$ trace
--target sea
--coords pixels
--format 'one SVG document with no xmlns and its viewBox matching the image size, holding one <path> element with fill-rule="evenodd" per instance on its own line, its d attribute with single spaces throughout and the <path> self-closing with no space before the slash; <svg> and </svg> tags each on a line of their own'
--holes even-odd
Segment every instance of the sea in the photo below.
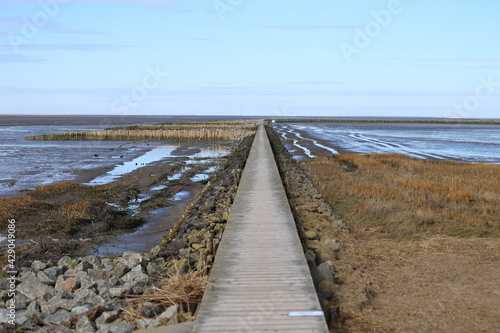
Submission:
<svg viewBox="0 0 500 333">
<path fill-rule="evenodd" d="M 111 168 L 128 163 L 142 156 L 149 156 L 164 146 L 165 142 L 123 141 L 40 141 L 24 140 L 28 136 L 55 133 L 104 129 L 109 127 L 136 124 L 147 124 L 174 121 L 229 119 L 238 119 L 234 117 L 215 117 L 143 116 L 139 117 L 57 116 L 48 117 L 32 116 L 2 116 L 0 118 L 0 198 L 12 197 L 43 184 L 77 179 L 82 172 L 102 168 Z M 500 125 L 449 124 L 393 123 L 323 123 L 292 122 L 274 124 L 275 129 L 281 136 L 290 152 L 299 160 L 343 152 L 370 153 L 399 153 L 422 159 L 448 159 L 466 162 L 483 163 L 500 163 Z"/>
<path fill-rule="evenodd" d="M 294 157 L 300 160 L 345 152 L 350 152 L 366 154 L 375 153 L 393 153 L 402 154 L 421 159 L 436 159 L 478 163 L 500 163 L 500 125 L 494 124 L 453 124 L 431 123 L 360 123 L 356 122 L 328 123 L 290 122 L 292 123 L 275 123 L 274 127 L 281 137 L 285 145 Z"/>
</svg>

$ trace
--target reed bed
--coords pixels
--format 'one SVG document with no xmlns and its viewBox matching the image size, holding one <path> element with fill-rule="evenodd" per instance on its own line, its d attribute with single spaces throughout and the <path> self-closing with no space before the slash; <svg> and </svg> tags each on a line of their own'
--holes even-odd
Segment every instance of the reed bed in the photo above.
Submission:
<svg viewBox="0 0 500 333">
<path fill-rule="evenodd" d="M 136 125 L 108 128 L 105 130 L 207 130 L 205 129 L 214 130 L 220 129 L 223 130 L 229 130 L 254 129 L 256 128 L 255 121 L 230 121 L 225 122 L 184 122 L 166 123 L 147 125 Z"/>
<path fill-rule="evenodd" d="M 226 140 L 236 138 L 240 138 L 254 133 L 254 131 L 241 129 L 239 130 L 224 130 L 218 129 L 214 130 L 204 129 L 196 130 L 107 130 L 97 131 L 75 132 L 65 133 L 47 134 L 36 136 L 27 137 L 26 140 L 51 140 L 55 141 L 70 140 L 149 140 L 153 141 L 170 140 Z"/>
<path fill-rule="evenodd" d="M 362 155 L 349 153 L 331 157 L 319 158 L 303 163 L 304 168 L 320 191 L 339 214 L 346 219 L 354 230 L 362 230 L 378 231 L 394 237 L 418 237 L 428 234 L 441 234 L 466 237 L 479 236 L 500 237 L 500 165 L 463 163 L 448 161 L 436 161 L 420 160 L 398 154 L 380 154 Z"/>
</svg>

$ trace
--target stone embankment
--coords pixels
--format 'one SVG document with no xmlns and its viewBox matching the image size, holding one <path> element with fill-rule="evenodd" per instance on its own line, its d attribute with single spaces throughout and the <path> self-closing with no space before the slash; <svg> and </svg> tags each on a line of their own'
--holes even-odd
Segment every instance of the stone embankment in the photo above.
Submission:
<svg viewBox="0 0 500 333">
<path fill-rule="evenodd" d="M 193 318 L 197 304 L 178 304 L 168 305 L 152 301 L 143 304 L 139 317 L 133 324 L 124 320 L 127 314 L 126 307 L 132 305 L 128 297 L 151 294 L 155 286 L 169 276 L 195 271 L 200 275 L 206 275 L 209 270 L 222 234 L 237 189 L 237 185 L 253 140 L 253 135 L 243 140 L 227 161 L 184 214 L 182 218 L 163 243 L 153 248 L 150 254 L 127 252 L 115 258 L 101 258 L 94 256 L 79 258 L 63 257 L 56 261 L 35 261 L 28 267 L 19 267 L 15 280 L 9 280 L 4 277 L 0 280 L 0 331 L 71 332 L 127 333 L 132 332 L 137 328 L 150 328 L 167 324 L 176 324 Z M 11 311 L 6 307 L 11 300 L 8 294 L 11 284 L 15 284 L 15 327 L 9 324 Z"/>
<path fill-rule="evenodd" d="M 317 292 L 330 329 L 338 327 L 341 323 L 341 310 L 338 304 L 341 298 L 339 287 L 340 282 L 336 278 L 334 273 L 335 263 L 339 255 L 344 249 L 341 241 L 348 233 L 347 227 L 326 202 L 297 162 L 287 151 L 272 128 L 267 126 L 267 130 L 285 188 L 304 249 L 306 257 Z"/>
</svg>

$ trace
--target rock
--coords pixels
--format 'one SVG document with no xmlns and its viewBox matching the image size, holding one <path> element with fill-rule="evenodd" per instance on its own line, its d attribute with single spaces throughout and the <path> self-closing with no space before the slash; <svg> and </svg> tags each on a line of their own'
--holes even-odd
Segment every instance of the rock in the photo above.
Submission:
<svg viewBox="0 0 500 333">
<path fill-rule="evenodd" d="M 77 261 L 68 256 L 64 256 L 58 261 L 58 265 L 61 269 L 64 267 L 69 268 L 73 267 L 77 265 Z"/>
<path fill-rule="evenodd" d="M 121 258 L 118 259 L 118 262 L 122 263 L 131 269 L 141 263 L 143 259 L 141 254 L 132 252 L 124 252 Z"/>
<path fill-rule="evenodd" d="M 311 240 L 315 240 L 319 238 L 319 237 L 318 233 L 314 230 L 308 230 L 304 232 L 304 236 L 309 239 Z"/>
<path fill-rule="evenodd" d="M 162 249 L 162 247 L 161 247 L 157 245 L 158 246 L 154 246 L 151 250 L 150 252 L 154 257 L 155 255 L 155 257 L 159 255 L 159 254 Z"/>
<path fill-rule="evenodd" d="M 179 324 L 185 322 L 185 320 L 183 316 L 179 313 L 177 313 L 173 315 L 168 322 L 167 326 L 168 325 L 174 325 Z"/>
<path fill-rule="evenodd" d="M 95 323 L 91 321 L 88 317 L 84 315 L 79 318 L 76 324 L 76 333 L 92 333 L 96 331 L 96 327 Z"/>
<path fill-rule="evenodd" d="M 40 280 L 36 278 L 32 278 L 30 279 L 24 280 L 21 284 L 17 286 L 17 291 L 27 297 L 31 301 L 41 298 L 46 294 L 51 292 L 53 289 L 52 287 L 40 282 Z"/>
<path fill-rule="evenodd" d="M 81 302 L 85 302 L 88 303 L 90 299 L 96 296 L 96 294 L 94 291 L 87 289 L 80 289 L 76 291 L 75 291 L 74 295 L 75 299 Z"/>
<path fill-rule="evenodd" d="M 114 298 L 119 297 L 120 297 L 125 294 L 131 294 L 132 292 L 132 286 L 129 284 L 124 284 L 124 285 L 116 287 L 110 288 L 109 291 L 109 295 Z"/>
<path fill-rule="evenodd" d="M 41 311 L 40 306 L 37 301 L 32 301 L 28 306 L 28 307 L 26 311 L 28 315 L 30 315 L 34 313 L 40 313 Z"/>
<path fill-rule="evenodd" d="M 31 267 L 32 268 L 37 271 L 43 270 L 47 267 L 46 263 L 36 260 L 32 262 Z"/>
<path fill-rule="evenodd" d="M 17 279 L 17 280 L 22 281 L 30 279 L 36 279 L 37 277 L 37 273 L 30 269 L 21 273 L 21 274 Z"/>
<path fill-rule="evenodd" d="M 328 262 L 324 262 L 318 266 L 316 272 L 318 281 L 323 281 L 325 280 L 334 283 L 334 277 L 331 268 L 330 264 Z"/>
<path fill-rule="evenodd" d="M 97 332 L 98 333 L 131 333 L 135 330 L 135 326 L 130 324 L 126 322 L 120 322 L 122 323 L 112 324 L 106 324 L 101 326 Z"/>
<path fill-rule="evenodd" d="M 149 281 L 149 276 L 143 272 L 131 271 L 122 277 L 121 280 L 125 283 L 130 283 L 134 288 L 137 287 L 143 287 L 143 288 L 147 286 Z"/>
<path fill-rule="evenodd" d="M 81 271 L 86 272 L 90 269 L 93 269 L 94 267 L 90 262 L 86 261 L 83 261 L 74 267 L 74 273 L 83 272 Z"/>
<path fill-rule="evenodd" d="M 107 272 L 99 269 L 89 269 L 87 272 L 88 276 L 92 277 L 96 279 L 102 280 L 103 279 L 107 279 L 108 275 Z"/>
<path fill-rule="evenodd" d="M 0 324 L 8 324 L 12 319 L 9 315 L 11 314 L 9 309 L 0 309 Z M 15 316 L 15 320 L 14 322 L 19 326 L 27 324 L 29 321 L 27 317 L 23 314 L 16 312 Z"/>
<path fill-rule="evenodd" d="M 147 318 L 154 318 L 161 314 L 163 311 L 163 307 L 153 303 L 147 302 L 143 304 L 145 308 L 140 312 L 141 316 Z"/>
<path fill-rule="evenodd" d="M 39 271 L 37 274 L 37 276 L 40 281 L 41 282 L 48 285 L 54 286 L 56 281 L 56 279 L 49 276 L 43 271 Z"/>
<path fill-rule="evenodd" d="M 80 315 L 88 312 L 92 310 L 94 308 L 90 305 L 86 304 L 87 305 L 82 305 L 73 307 L 71 310 L 72 315 Z"/>
<path fill-rule="evenodd" d="M 105 311 L 95 320 L 95 324 L 96 323 L 98 327 L 100 327 L 105 324 L 111 323 L 119 317 L 118 311 Z"/>
<path fill-rule="evenodd" d="M 57 289 L 61 289 L 66 291 L 71 292 L 79 288 L 80 286 L 80 282 L 74 278 L 73 277 L 69 277 L 65 278 L 64 276 L 60 275 L 57 280 L 56 283 L 55 288 Z"/>
<path fill-rule="evenodd" d="M 137 322 L 138 328 L 144 329 L 148 329 L 153 328 L 160 326 L 160 321 L 157 319 L 139 319 Z"/>
<path fill-rule="evenodd" d="M 333 252 L 340 252 L 343 248 L 343 247 L 340 241 L 336 239 L 327 238 L 327 239 L 321 241 L 321 245 L 327 250 Z"/>
<path fill-rule="evenodd" d="M 54 303 L 55 304 L 49 303 L 47 304 L 42 304 L 40 308 L 41 308 L 41 313 L 45 314 L 46 315 L 51 315 L 55 313 L 58 308 L 58 306 Z"/>
<path fill-rule="evenodd" d="M 44 321 L 55 324 L 61 324 L 71 319 L 72 316 L 70 312 L 66 310 L 61 309 L 56 312 L 55 313 L 44 318 Z"/>
<path fill-rule="evenodd" d="M 53 267 L 46 268 L 43 272 L 46 276 L 52 280 L 56 281 L 58 276 L 63 273 L 60 267 L 56 266 L 51 266 Z"/>
<path fill-rule="evenodd" d="M 91 304 L 96 304 L 94 305 L 103 304 L 107 301 L 104 298 L 98 295 L 97 295 L 93 297 L 89 300 L 90 305 Z"/>
<path fill-rule="evenodd" d="M 138 265 L 133 268 L 132 268 L 131 272 L 140 272 L 144 271 L 144 269 L 142 265 L 140 264 Z"/>
<path fill-rule="evenodd" d="M 69 328 L 63 327 L 57 327 L 56 329 L 51 332 L 56 333 L 75 333 L 75 331 Z"/>
<path fill-rule="evenodd" d="M 318 289 L 320 293 L 322 293 L 332 295 L 335 291 L 337 288 L 337 286 L 333 283 L 332 282 L 327 280 L 323 280 L 318 286 Z"/>
<path fill-rule="evenodd" d="M 204 247 L 204 245 L 198 243 L 195 243 L 191 244 L 191 247 L 196 251 L 197 251 Z"/>
<path fill-rule="evenodd" d="M 152 275 L 156 273 L 158 269 L 157 265 L 153 262 L 149 262 L 146 268 L 146 271 L 148 275 Z"/>
<path fill-rule="evenodd" d="M 106 297 L 109 295 L 109 291 L 110 287 L 107 282 L 108 281 L 103 280 L 99 280 L 98 282 L 97 280 L 97 285 L 96 287 L 99 294 L 100 295 L 104 297 Z"/>
<path fill-rule="evenodd" d="M 70 311 L 77 306 L 78 306 L 78 302 L 76 300 L 68 299 L 63 299 L 56 303 L 57 307 Z"/>
<path fill-rule="evenodd" d="M 158 316 L 158 318 L 160 321 L 167 320 L 169 319 L 179 311 L 179 305 L 177 304 L 175 305 L 173 305 L 168 308 L 162 313 Z"/>
<path fill-rule="evenodd" d="M 28 297 L 21 293 L 17 293 L 14 297 L 15 305 L 15 307 L 17 310 L 22 309 L 26 309 L 28 305 L 32 300 L 28 298 Z"/>
<path fill-rule="evenodd" d="M 95 267 L 101 266 L 102 265 L 102 261 L 98 257 L 93 255 L 90 255 L 85 257 L 81 260 L 84 262 L 87 262 L 91 264 Z"/>
<path fill-rule="evenodd" d="M 80 288 L 85 289 L 91 289 L 95 287 L 97 287 L 97 283 L 95 279 L 93 277 L 86 275 L 85 275 L 79 278 L 80 285 Z"/>
<path fill-rule="evenodd" d="M 120 278 L 131 270 L 132 269 L 125 264 L 121 262 L 118 262 L 110 273 L 113 276 Z M 134 267 L 133 265 L 132 267 Z"/>
</svg>

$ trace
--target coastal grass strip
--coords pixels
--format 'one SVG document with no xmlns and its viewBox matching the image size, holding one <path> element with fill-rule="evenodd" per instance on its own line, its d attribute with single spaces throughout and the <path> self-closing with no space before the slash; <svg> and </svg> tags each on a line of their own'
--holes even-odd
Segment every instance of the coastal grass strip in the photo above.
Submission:
<svg viewBox="0 0 500 333">
<path fill-rule="evenodd" d="M 350 224 L 352 230 L 368 230 L 380 232 L 396 239 L 409 238 L 418 238 L 428 235 L 441 234 L 449 236 L 468 237 L 500 237 L 500 165 L 434 160 L 421 160 L 398 154 L 372 154 L 366 155 L 350 153 L 317 158 L 300 164 L 332 207 Z"/>
<path fill-rule="evenodd" d="M 251 130 L 219 130 L 221 129 L 214 130 L 201 129 L 197 130 L 114 130 L 92 131 L 78 132 L 47 134 L 36 136 L 27 137 L 26 140 L 43 140 L 54 141 L 77 140 L 89 141 L 93 140 L 97 141 L 114 140 L 120 141 L 121 140 L 224 140 L 247 136 L 255 132 Z"/>
<path fill-rule="evenodd" d="M 500 125 L 500 121 L 486 120 L 450 120 L 444 119 L 440 120 L 436 119 L 435 120 L 429 119 L 430 120 L 404 119 L 299 119 L 295 118 L 293 119 L 275 119 L 274 121 L 278 123 L 290 123 L 294 122 L 307 123 L 403 123 L 426 124 L 452 124 L 481 125 Z"/>
<path fill-rule="evenodd" d="M 144 125 L 136 125 L 124 126 L 118 127 L 106 128 L 106 130 L 195 130 L 212 129 L 235 130 L 247 129 L 248 130 L 256 130 L 255 121 L 250 121 L 246 120 L 244 121 L 228 121 L 199 122 L 174 122 L 154 124 Z"/>
</svg>

